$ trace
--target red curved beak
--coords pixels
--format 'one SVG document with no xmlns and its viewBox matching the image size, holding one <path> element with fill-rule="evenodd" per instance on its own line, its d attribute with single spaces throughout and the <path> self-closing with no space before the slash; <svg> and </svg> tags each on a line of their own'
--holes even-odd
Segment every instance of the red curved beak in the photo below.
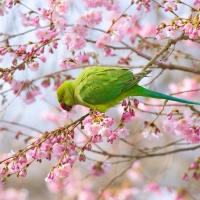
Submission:
<svg viewBox="0 0 200 200">
<path fill-rule="evenodd" d="M 60 105 L 62 108 L 63 109 L 67 111 L 68 113 L 72 108 L 72 106 L 69 106 L 62 102 L 61 101 Z"/>
</svg>

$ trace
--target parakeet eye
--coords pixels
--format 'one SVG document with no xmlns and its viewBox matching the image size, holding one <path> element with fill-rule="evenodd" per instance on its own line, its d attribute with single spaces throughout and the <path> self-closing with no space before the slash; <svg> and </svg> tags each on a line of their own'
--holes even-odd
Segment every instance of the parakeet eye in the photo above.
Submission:
<svg viewBox="0 0 200 200">
<path fill-rule="evenodd" d="M 60 97 L 64 98 L 64 95 L 63 95 Z"/>
</svg>

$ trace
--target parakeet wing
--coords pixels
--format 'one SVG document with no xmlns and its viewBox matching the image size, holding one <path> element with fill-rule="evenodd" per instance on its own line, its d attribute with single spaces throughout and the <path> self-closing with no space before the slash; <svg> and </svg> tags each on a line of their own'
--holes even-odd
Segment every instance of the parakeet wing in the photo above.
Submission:
<svg viewBox="0 0 200 200">
<path fill-rule="evenodd" d="M 142 77 L 144 77 L 148 72 L 143 73 L 137 76 L 134 76 L 132 72 L 127 69 L 111 67 L 94 67 L 92 68 L 87 68 L 85 72 L 83 75 L 79 85 L 80 89 L 80 95 L 84 101 L 90 104 L 100 104 L 105 103 L 110 101 L 118 95 L 123 92 L 127 90 L 140 81 Z"/>
</svg>

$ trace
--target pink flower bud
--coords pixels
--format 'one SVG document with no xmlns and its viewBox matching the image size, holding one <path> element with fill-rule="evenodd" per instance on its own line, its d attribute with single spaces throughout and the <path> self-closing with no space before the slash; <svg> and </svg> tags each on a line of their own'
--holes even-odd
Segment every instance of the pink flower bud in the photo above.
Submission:
<svg viewBox="0 0 200 200">
<path fill-rule="evenodd" d="M 45 63 L 46 61 L 46 57 L 42 56 L 41 55 L 40 60 Z"/>
<path fill-rule="evenodd" d="M 182 178 L 184 181 L 188 181 L 188 177 L 187 173 L 185 173 Z"/>
<path fill-rule="evenodd" d="M 85 162 L 86 161 L 86 157 L 84 153 L 82 152 L 79 157 L 79 161 L 82 162 L 80 161 Z"/>
<path fill-rule="evenodd" d="M 26 175 L 27 174 L 25 169 L 21 171 L 20 172 L 19 174 L 21 177 L 25 177 Z"/>
<path fill-rule="evenodd" d="M 134 106 L 137 108 L 139 104 L 139 101 L 136 99 L 134 99 Z"/>
<path fill-rule="evenodd" d="M 7 176 L 6 176 L 2 178 L 1 181 L 4 186 L 7 180 Z"/>
</svg>

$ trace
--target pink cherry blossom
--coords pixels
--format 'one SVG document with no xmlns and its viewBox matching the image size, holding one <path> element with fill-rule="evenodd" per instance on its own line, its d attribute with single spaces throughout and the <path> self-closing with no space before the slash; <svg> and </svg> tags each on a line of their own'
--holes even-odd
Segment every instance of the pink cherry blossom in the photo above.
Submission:
<svg viewBox="0 0 200 200">
<path fill-rule="evenodd" d="M 71 110 L 69 111 L 71 112 L 68 112 L 64 110 L 63 109 L 62 114 L 66 120 L 67 119 L 68 119 L 76 115 L 77 113 L 76 108 L 74 105 Z"/>
<path fill-rule="evenodd" d="M 151 0 L 147 0 L 140 2 L 141 1 L 137 1 L 136 4 L 138 4 L 136 8 L 139 12 L 142 8 L 144 8 L 144 12 L 146 13 L 150 11 L 150 3 L 149 5 L 150 1 Z"/>
<path fill-rule="evenodd" d="M 123 188 L 117 196 L 117 199 L 116 200 L 118 199 L 123 200 L 135 199 L 133 198 L 136 197 L 139 192 L 140 191 L 136 188 L 124 188 L 124 190 Z"/>
<path fill-rule="evenodd" d="M 27 173 L 26 170 L 21 170 L 23 171 L 20 171 L 19 175 L 22 177 L 25 177 Z"/>
<path fill-rule="evenodd" d="M 185 173 L 182 178 L 184 181 L 188 181 L 189 179 L 187 173 Z"/>
<path fill-rule="evenodd" d="M 174 10 L 177 11 L 178 9 L 177 4 L 174 3 L 174 0 L 166 0 L 167 3 L 168 1 L 167 6 L 166 8 L 165 6 L 165 10 L 166 12 L 170 10 Z"/>
<path fill-rule="evenodd" d="M 107 142 L 111 142 L 109 143 L 113 144 L 113 142 L 117 137 L 116 136 L 116 132 L 112 132 L 111 137 L 110 135 L 107 139 Z"/>
<path fill-rule="evenodd" d="M 177 34 L 175 30 L 171 29 L 168 29 L 166 33 L 167 37 L 171 38 L 172 39 L 176 39 L 177 38 Z"/>
<path fill-rule="evenodd" d="M 27 190 L 23 188 L 24 189 L 19 189 L 11 188 L 12 187 L 5 189 L 0 188 L 2 189 L 0 189 L 1 195 L 1 199 L 4 200 L 28 200 L 28 192 Z"/>
<path fill-rule="evenodd" d="M 41 55 L 40 60 L 45 63 L 46 61 L 46 57 L 42 56 Z"/>
<path fill-rule="evenodd" d="M 194 0 L 193 4 L 198 8 L 200 7 L 200 1 L 198 0 Z"/>
<path fill-rule="evenodd" d="M 116 42 L 121 42 L 124 37 L 126 33 L 125 34 L 124 29 L 122 25 L 119 25 L 117 29 L 118 30 L 113 30 L 111 33 L 111 41 Z"/>
<path fill-rule="evenodd" d="M 105 119 L 104 117 L 103 124 L 109 127 L 113 125 L 114 123 L 114 119 L 111 117 L 106 117 Z"/>
<path fill-rule="evenodd" d="M 160 187 L 156 182 L 153 182 L 149 183 L 147 186 L 146 184 L 145 190 L 150 192 L 154 192 L 155 193 L 159 196 L 161 195 Z"/>
<path fill-rule="evenodd" d="M 85 38 L 81 36 L 76 36 L 78 37 L 73 38 L 71 43 L 68 47 L 69 50 L 79 50 L 86 46 L 86 42 Z"/>
<path fill-rule="evenodd" d="M 198 83 L 195 79 L 189 78 L 184 78 L 183 81 L 178 84 L 173 83 L 172 82 L 169 86 L 171 93 L 177 93 L 181 92 L 186 91 L 194 90 L 199 88 L 199 84 Z M 179 94 L 177 95 L 184 98 L 190 98 L 192 99 L 199 94 L 198 90 L 197 92 L 195 91 L 191 91 L 193 92 L 187 92 Z"/>
<path fill-rule="evenodd" d="M 40 9 L 39 11 L 39 15 L 40 19 L 45 20 L 47 20 L 50 14 L 51 14 L 48 10 L 44 9 Z"/>
<path fill-rule="evenodd" d="M 110 34 L 104 33 L 106 34 L 102 34 L 99 38 L 96 43 L 96 47 L 100 48 L 104 48 L 103 47 L 111 42 L 111 38 Z"/>
<path fill-rule="evenodd" d="M 75 24 L 74 26 L 68 28 L 66 32 L 67 35 L 67 33 L 71 35 L 69 36 L 73 36 L 71 38 L 78 36 L 85 37 L 86 37 L 88 33 L 88 29 L 83 26 L 84 25 L 79 24 Z"/>
<path fill-rule="evenodd" d="M 122 26 L 124 30 L 124 32 L 130 33 L 129 32 L 131 31 L 128 29 L 132 29 L 133 28 L 135 24 L 137 19 L 137 15 L 135 14 L 131 16 L 127 16 L 126 19 L 127 20 L 123 23 L 119 25 Z"/>
<path fill-rule="evenodd" d="M 98 133 L 99 134 L 103 137 L 107 137 L 111 136 L 112 133 L 110 128 L 104 127 L 103 128 L 102 127 Z"/>
<path fill-rule="evenodd" d="M 83 125 L 85 125 L 89 123 L 90 125 L 92 123 L 93 119 L 92 117 L 88 117 L 83 120 Z"/>
<path fill-rule="evenodd" d="M 152 132 L 145 130 L 147 131 L 143 131 L 142 134 L 144 138 L 148 138 L 150 140 L 154 139 L 158 139 L 163 136 L 163 134 L 159 132 L 154 133 L 156 132 Z"/>
<path fill-rule="evenodd" d="M 37 30 L 36 32 L 36 36 L 39 40 L 46 39 L 48 40 L 49 39 L 53 36 L 51 35 L 52 31 L 47 29 L 46 29 L 44 30 Z"/>
<path fill-rule="evenodd" d="M 185 31 L 185 33 L 190 34 L 193 30 L 193 25 L 190 23 L 186 23 L 188 24 L 185 24 L 183 28 L 181 29 Z"/>
<path fill-rule="evenodd" d="M 119 10 L 119 4 L 118 0 L 115 0 L 112 2 L 105 0 L 93 0 L 95 1 L 87 0 L 82 0 L 86 6 L 91 8 L 102 7 L 104 6 L 107 10 L 115 10 L 115 11 Z"/>
<path fill-rule="evenodd" d="M 67 0 L 63 0 L 59 1 L 59 2 L 56 7 L 56 11 L 60 14 L 58 15 L 63 15 L 68 11 L 69 1 Z"/>
<path fill-rule="evenodd" d="M 58 156 L 62 156 L 61 155 L 63 152 L 64 148 L 61 144 L 57 143 L 54 143 L 52 147 L 52 155 L 56 157 Z"/>
<path fill-rule="evenodd" d="M 71 34 L 68 32 L 67 32 L 62 39 L 62 41 L 68 46 L 66 46 L 68 50 L 78 50 L 83 48 L 84 46 L 85 48 L 86 42 L 86 41 L 84 37 L 78 35 L 76 36 L 71 37 Z"/>
<path fill-rule="evenodd" d="M 54 180 L 55 175 L 54 172 L 50 172 L 52 173 L 49 173 L 45 179 L 46 182 L 49 183 Z"/>
<path fill-rule="evenodd" d="M 22 25 L 26 27 L 31 26 L 36 26 L 34 27 L 39 28 L 40 26 L 38 17 L 29 17 L 31 16 L 24 14 L 26 13 L 22 13 L 21 11 L 19 11 L 19 15 L 21 19 Z"/>
<path fill-rule="evenodd" d="M 191 118 L 186 117 L 178 118 L 177 119 L 173 116 L 169 118 L 168 119 L 163 121 L 163 127 L 164 131 L 168 133 L 175 134 L 182 137 L 186 139 L 186 141 L 193 144 L 198 143 L 200 143 L 200 136 L 199 121 L 196 121 L 195 118 Z"/>
<path fill-rule="evenodd" d="M 30 104 L 36 101 L 35 96 L 31 93 L 33 92 L 28 91 L 25 96 L 24 98 L 23 96 L 23 99 L 25 103 Z"/>
<path fill-rule="evenodd" d="M 55 27 L 58 32 L 60 32 L 65 29 L 66 25 L 66 20 L 65 19 L 61 17 L 57 17 L 53 22 L 54 22 Z"/>
<path fill-rule="evenodd" d="M 120 127 L 117 131 L 117 134 L 119 138 L 126 138 L 129 134 L 129 130 L 125 127 L 121 128 Z"/>
<path fill-rule="evenodd" d="M 39 63 L 35 61 L 35 62 L 30 63 L 28 66 L 29 67 L 31 71 L 38 71 L 39 67 Z"/>
<path fill-rule="evenodd" d="M 81 190 L 81 192 L 79 192 L 77 199 L 78 200 L 87 200 L 85 199 L 92 200 L 96 200 L 96 197 L 91 191 L 87 190 Z"/>
<path fill-rule="evenodd" d="M 67 63 L 69 63 L 65 60 L 60 60 L 59 59 L 58 64 L 62 69 L 67 69 L 68 67 Z"/>
<path fill-rule="evenodd" d="M 107 48 L 107 46 L 104 50 L 104 55 L 105 57 L 110 56 L 114 56 L 113 52 L 112 54 L 112 49 L 111 48 Z"/>
<path fill-rule="evenodd" d="M 84 128 L 87 132 L 88 136 L 93 136 L 97 135 L 102 128 L 103 127 L 99 124 L 93 123 L 95 124 L 91 124 L 87 123 L 89 124 L 84 125 Z"/>
<path fill-rule="evenodd" d="M 132 167 L 128 170 L 127 170 L 126 174 L 129 179 L 134 182 L 139 182 L 143 179 L 142 174 L 142 166 L 140 162 L 141 161 L 137 161 L 133 163 Z"/>
<path fill-rule="evenodd" d="M 192 32 L 189 34 L 189 38 L 192 39 L 198 39 L 199 33 L 199 29 L 198 31 L 195 27 Z"/>
<path fill-rule="evenodd" d="M 89 58 L 90 57 L 86 54 L 81 55 L 83 54 L 78 54 L 80 55 L 76 55 L 75 58 L 76 63 L 80 64 L 85 63 L 90 63 Z"/>
<path fill-rule="evenodd" d="M 12 90 L 13 90 L 16 95 L 17 91 L 18 93 L 19 91 L 22 87 L 23 83 L 14 79 L 13 79 L 10 85 Z"/>
<path fill-rule="evenodd" d="M 77 20 L 77 24 L 79 24 L 83 26 L 86 26 L 92 28 L 99 24 L 100 24 L 100 23 L 102 20 L 102 11 L 96 10 L 92 10 L 85 12 L 82 16 L 81 14 Z"/>
<path fill-rule="evenodd" d="M 132 117 L 133 117 L 130 112 L 125 112 L 124 114 L 123 112 L 122 118 L 122 122 L 127 123 L 131 122 L 132 121 Z"/>
<path fill-rule="evenodd" d="M 4 15 L 6 12 L 6 1 L 2 1 L 1 5 L 0 6 L 0 16 L 4 16 Z"/>
<path fill-rule="evenodd" d="M 68 176 L 69 172 L 71 169 L 71 165 L 68 163 L 65 164 L 54 169 L 54 174 L 59 177 L 64 178 Z"/>
<path fill-rule="evenodd" d="M 27 163 L 27 159 L 25 154 L 24 156 L 20 156 L 19 160 L 17 161 L 22 164 L 24 163 Z"/>
<path fill-rule="evenodd" d="M 166 38 L 164 34 L 163 33 L 160 33 L 156 34 L 156 39 L 161 40 L 165 39 Z"/>
</svg>

